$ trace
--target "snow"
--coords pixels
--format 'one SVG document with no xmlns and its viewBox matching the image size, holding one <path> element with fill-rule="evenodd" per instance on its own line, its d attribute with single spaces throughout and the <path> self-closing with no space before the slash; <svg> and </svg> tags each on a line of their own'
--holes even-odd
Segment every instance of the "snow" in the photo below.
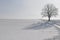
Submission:
<svg viewBox="0 0 60 40">
<path fill-rule="evenodd" d="M 59 33 L 60 28 L 58 27 L 60 23 L 60 21 L 56 20 L 58 21 L 55 20 L 55 21 L 48 22 L 43 20 L 42 22 L 42 20 L 32 19 L 18 19 L 20 20 L 16 19 L 12 20 L 14 19 L 0 19 L 0 40 L 47 40 L 52 39 L 56 37 L 57 40 L 57 37 L 56 36 L 60 37 L 59 36 L 60 31 Z"/>
</svg>

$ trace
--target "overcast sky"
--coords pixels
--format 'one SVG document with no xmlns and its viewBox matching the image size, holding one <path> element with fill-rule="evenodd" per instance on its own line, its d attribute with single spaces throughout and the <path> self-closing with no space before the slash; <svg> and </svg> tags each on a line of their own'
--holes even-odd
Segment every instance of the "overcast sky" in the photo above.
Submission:
<svg viewBox="0 0 60 40">
<path fill-rule="evenodd" d="M 55 5 L 59 10 L 60 12 L 60 0 L 0 0 L 0 19 L 38 19 L 42 18 L 40 14 L 41 12 L 42 7 L 43 8 L 45 4 L 51 3 Z M 58 15 L 57 18 L 60 18 L 60 15 Z M 58 13 L 60 13 L 59 11 Z M 56 17 L 55 16 L 55 18 L 56 18 Z"/>
</svg>

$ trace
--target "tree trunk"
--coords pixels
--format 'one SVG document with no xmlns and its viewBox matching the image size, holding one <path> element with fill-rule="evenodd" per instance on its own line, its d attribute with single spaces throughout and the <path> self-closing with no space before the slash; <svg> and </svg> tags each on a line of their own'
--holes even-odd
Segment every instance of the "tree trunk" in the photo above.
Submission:
<svg viewBox="0 0 60 40">
<path fill-rule="evenodd" d="M 48 17 L 48 21 L 50 21 L 50 17 Z"/>
</svg>

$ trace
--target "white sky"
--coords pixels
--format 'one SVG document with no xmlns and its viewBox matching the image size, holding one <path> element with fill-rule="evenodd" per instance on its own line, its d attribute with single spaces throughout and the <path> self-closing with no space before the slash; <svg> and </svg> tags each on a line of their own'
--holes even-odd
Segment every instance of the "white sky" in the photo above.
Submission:
<svg viewBox="0 0 60 40">
<path fill-rule="evenodd" d="M 58 9 L 60 11 L 60 0 L 0 0 L 0 19 L 39 19 L 43 17 L 39 14 L 41 14 L 41 10 L 44 6 L 46 4 L 51 3 L 55 5 Z M 58 18 L 59 20 L 60 16 L 59 14 L 57 17 L 54 18 Z M 57 13 L 59 13 L 60 15 L 60 12 Z"/>
</svg>

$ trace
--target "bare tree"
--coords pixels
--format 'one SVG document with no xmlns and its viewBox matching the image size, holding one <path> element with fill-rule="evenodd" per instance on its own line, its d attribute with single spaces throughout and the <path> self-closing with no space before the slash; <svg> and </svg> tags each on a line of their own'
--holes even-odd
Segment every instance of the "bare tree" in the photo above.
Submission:
<svg viewBox="0 0 60 40">
<path fill-rule="evenodd" d="M 56 16 L 58 13 L 57 14 L 58 10 L 53 4 L 47 4 L 47 6 L 46 4 L 42 10 L 42 13 L 41 13 L 43 17 L 48 17 L 48 21 L 50 21 L 50 19 L 52 16 Z"/>
</svg>

